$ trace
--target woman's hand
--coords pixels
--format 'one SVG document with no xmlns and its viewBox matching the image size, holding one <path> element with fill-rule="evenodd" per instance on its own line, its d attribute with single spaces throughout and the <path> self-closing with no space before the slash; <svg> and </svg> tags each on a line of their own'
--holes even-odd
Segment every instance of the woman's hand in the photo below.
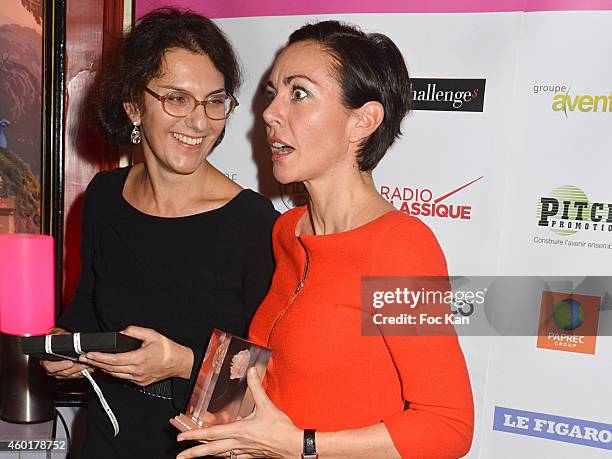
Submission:
<svg viewBox="0 0 612 459">
<path fill-rule="evenodd" d="M 41 360 L 40 363 L 48 375 L 60 379 L 77 379 L 83 377 L 82 370 L 88 370 L 91 374 L 94 370 L 92 367 L 69 360 L 52 361 L 48 360 Z M 47 333 L 53 335 L 66 334 L 70 333 L 65 330 L 60 328 L 53 328 Z"/>
<path fill-rule="evenodd" d="M 193 365 L 193 354 L 192 350 L 169 339 L 152 329 L 135 326 L 128 326 L 122 333 L 129 336 L 143 340 L 141 348 L 133 351 L 115 354 L 111 353 L 91 352 L 81 356 L 80 360 L 96 367 L 117 378 L 128 380 L 141 386 L 145 386 L 170 377 L 177 377 L 189 379 Z"/>
<path fill-rule="evenodd" d="M 178 435 L 178 441 L 194 440 L 208 443 L 193 447 L 180 453 L 177 457 L 181 459 L 212 455 L 227 457 L 231 451 L 241 459 L 258 458 L 293 458 L 300 457 L 302 452 L 303 431 L 297 428 L 285 414 L 276 408 L 267 396 L 260 379 L 255 368 L 251 368 L 248 373 L 248 384 L 255 401 L 255 412 L 247 418 L 228 424 L 187 431 Z"/>
</svg>

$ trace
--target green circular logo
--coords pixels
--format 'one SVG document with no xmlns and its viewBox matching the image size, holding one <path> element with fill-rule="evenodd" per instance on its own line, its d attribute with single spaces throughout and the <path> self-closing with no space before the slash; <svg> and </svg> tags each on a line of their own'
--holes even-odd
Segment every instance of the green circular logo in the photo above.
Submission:
<svg viewBox="0 0 612 459">
<path fill-rule="evenodd" d="M 578 187 L 571 185 L 564 185 L 553 190 L 549 196 L 559 201 L 559 208 L 557 214 L 554 219 L 559 221 L 572 222 L 576 221 L 579 212 L 578 207 L 573 204 L 577 202 L 588 202 L 588 198 L 584 192 Z M 549 229 L 556 234 L 564 236 L 574 234 L 578 231 L 570 228 L 549 227 Z M 542 203 L 538 204 L 537 216 L 540 220 L 542 211 Z M 586 209 L 582 211 L 583 218 L 590 206 L 590 202 Z"/>
<path fill-rule="evenodd" d="M 566 298 L 555 305 L 553 312 L 553 318 L 556 325 L 561 329 L 568 331 L 574 330 L 584 323 L 585 315 L 584 309 L 581 303 L 571 298 Z"/>
</svg>

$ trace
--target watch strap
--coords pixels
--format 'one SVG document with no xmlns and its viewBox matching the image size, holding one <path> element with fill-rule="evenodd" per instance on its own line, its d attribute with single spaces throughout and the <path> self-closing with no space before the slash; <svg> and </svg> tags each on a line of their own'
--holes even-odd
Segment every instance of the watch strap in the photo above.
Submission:
<svg viewBox="0 0 612 459">
<path fill-rule="evenodd" d="M 315 434 L 316 430 L 314 429 L 304 429 L 303 451 L 302 458 L 305 459 L 318 459 L 318 454 L 316 448 L 315 438 Z"/>
</svg>

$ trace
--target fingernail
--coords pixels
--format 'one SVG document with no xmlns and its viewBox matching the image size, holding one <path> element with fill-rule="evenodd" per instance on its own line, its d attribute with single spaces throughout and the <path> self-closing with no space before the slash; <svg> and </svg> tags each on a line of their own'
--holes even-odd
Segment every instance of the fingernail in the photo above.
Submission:
<svg viewBox="0 0 612 459">
<path fill-rule="evenodd" d="M 176 459 L 186 459 L 186 456 L 182 455 L 180 455 L 176 457 L 178 458 Z"/>
<path fill-rule="evenodd" d="M 83 362 L 87 362 L 88 360 L 88 358 L 86 356 L 82 355 L 79 358 L 79 360 Z"/>
</svg>

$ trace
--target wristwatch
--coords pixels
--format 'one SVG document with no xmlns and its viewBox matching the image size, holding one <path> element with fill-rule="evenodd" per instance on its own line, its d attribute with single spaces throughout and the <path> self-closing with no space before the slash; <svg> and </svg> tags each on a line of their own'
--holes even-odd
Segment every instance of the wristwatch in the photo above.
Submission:
<svg viewBox="0 0 612 459">
<path fill-rule="evenodd" d="M 315 438 L 315 434 L 316 430 L 312 429 L 305 429 L 304 432 L 303 450 L 302 459 L 318 459 L 318 454 L 316 450 Z"/>
</svg>

